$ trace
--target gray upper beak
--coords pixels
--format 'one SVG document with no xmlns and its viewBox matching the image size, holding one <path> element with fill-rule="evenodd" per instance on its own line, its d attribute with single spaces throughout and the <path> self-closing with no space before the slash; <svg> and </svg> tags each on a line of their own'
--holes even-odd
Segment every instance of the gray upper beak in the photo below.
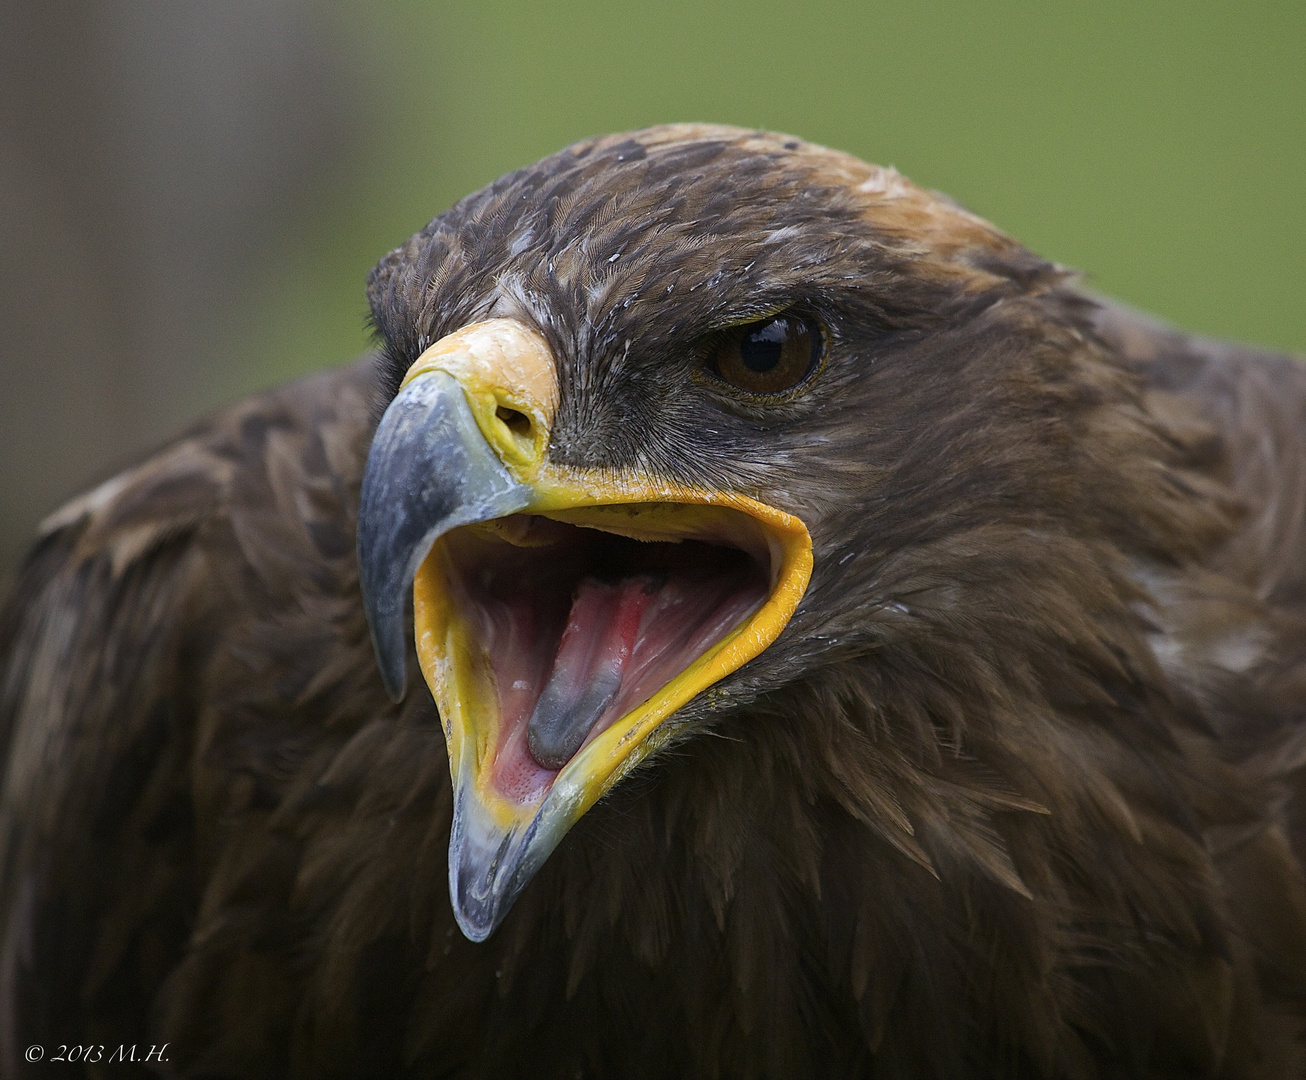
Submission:
<svg viewBox="0 0 1306 1080">
<path fill-rule="evenodd" d="M 531 490 L 513 479 L 480 431 L 462 387 L 452 375 L 439 370 L 422 373 L 400 391 L 384 413 L 369 452 L 362 485 L 357 536 L 359 572 L 365 610 L 383 683 L 392 700 L 402 700 L 406 683 L 406 613 L 415 572 L 438 537 L 456 527 L 501 517 L 527 507 Z"/>
</svg>

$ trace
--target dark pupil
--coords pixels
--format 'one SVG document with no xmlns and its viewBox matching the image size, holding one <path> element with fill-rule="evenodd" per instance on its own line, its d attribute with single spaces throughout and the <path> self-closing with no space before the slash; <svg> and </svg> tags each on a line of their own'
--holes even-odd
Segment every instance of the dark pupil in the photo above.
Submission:
<svg viewBox="0 0 1306 1080">
<path fill-rule="evenodd" d="M 740 344 L 740 357 L 745 367 L 756 373 L 765 373 L 774 369 L 781 359 L 784 345 L 789 335 L 788 319 L 775 319 L 768 322 L 758 329 L 744 336 Z"/>
</svg>

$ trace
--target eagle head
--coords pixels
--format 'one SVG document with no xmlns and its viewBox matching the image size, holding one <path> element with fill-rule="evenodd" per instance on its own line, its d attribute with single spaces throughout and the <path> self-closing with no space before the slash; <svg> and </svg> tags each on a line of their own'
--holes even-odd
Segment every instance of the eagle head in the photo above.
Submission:
<svg viewBox="0 0 1306 1080">
<path fill-rule="evenodd" d="M 1133 685 L 1139 632 L 1125 560 L 1160 550 L 1180 501 L 1165 485 L 1165 441 L 1134 402 L 1138 387 L 1095 351 L 1082 297 L 1064 286 L 1065 274 L 950 201 L 887 170 L 782 134 L 677 124 L 579 143 L 468 196 L 382 260 L 369 276 L 369 300 L 383 348 L 384 411 L 367 461 L 357 534 L 361 580 L 379 668 L 392 698 L 404 694 L 409 595 L 417 660 L 441 714 L 455 794 L 448 874 L 455 915 L 469 939 L 486 939 L 572 825 L 649 756 L 697 733 L 780 731 L 829 791 L 922 866 L 939 861 L 930 820 L 971 821 L 979 837 L 995 804 L 1037 815 L 1053 795 L 1040 787 L 1037 759 L 1054 737 L 1038 726 L 1053 699 L 1101 703 L 1103 683 Z M 983 847 L 985 871 L 1019 893 L 1026 884 L 997 839 Z M 957 771 L 982 759 L 987 779 L 972 784 Z"/>
</svg>

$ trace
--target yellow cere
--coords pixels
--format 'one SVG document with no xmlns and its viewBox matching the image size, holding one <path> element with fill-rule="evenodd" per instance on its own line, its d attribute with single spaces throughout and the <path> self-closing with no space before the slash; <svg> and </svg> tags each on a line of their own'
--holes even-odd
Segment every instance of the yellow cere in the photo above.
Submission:
<svg viewBox="0 0 1306 1080">
<path fill-rule="evenodd" d="M 427 372 L 442 371 L 452 375 L 463 387 L 479 429 L 507 467 L 526 483 L 531 479 L 532 467 L 542 461 L 557 402 L 556 368 L 550 350 L 539 333 L 514 319 L 496 319 L 468 326 L 439 340 L 422 354 L 405 375 L 401 388 Z M 505 417 L 505 412 L 519 414 L 524 424 Z"/>
</svg>

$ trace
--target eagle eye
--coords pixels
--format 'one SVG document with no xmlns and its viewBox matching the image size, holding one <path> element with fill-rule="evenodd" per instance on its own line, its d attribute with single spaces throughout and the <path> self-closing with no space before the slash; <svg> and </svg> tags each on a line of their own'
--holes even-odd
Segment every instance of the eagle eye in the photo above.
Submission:
<svg viewBox="0 0 1306 1080">
<path fill-rule="evenodd" d="M 723 381 L 752 395 L 771 397 L 794 389 L 806 381 L 818 368 L 824 351 L 824 335 L 814 319 L 790 313 L 783 313 L 759 321 L 738 326 L 727 332 L 712 349 L 708 364 L 709 370 Z"/>
</svg>

